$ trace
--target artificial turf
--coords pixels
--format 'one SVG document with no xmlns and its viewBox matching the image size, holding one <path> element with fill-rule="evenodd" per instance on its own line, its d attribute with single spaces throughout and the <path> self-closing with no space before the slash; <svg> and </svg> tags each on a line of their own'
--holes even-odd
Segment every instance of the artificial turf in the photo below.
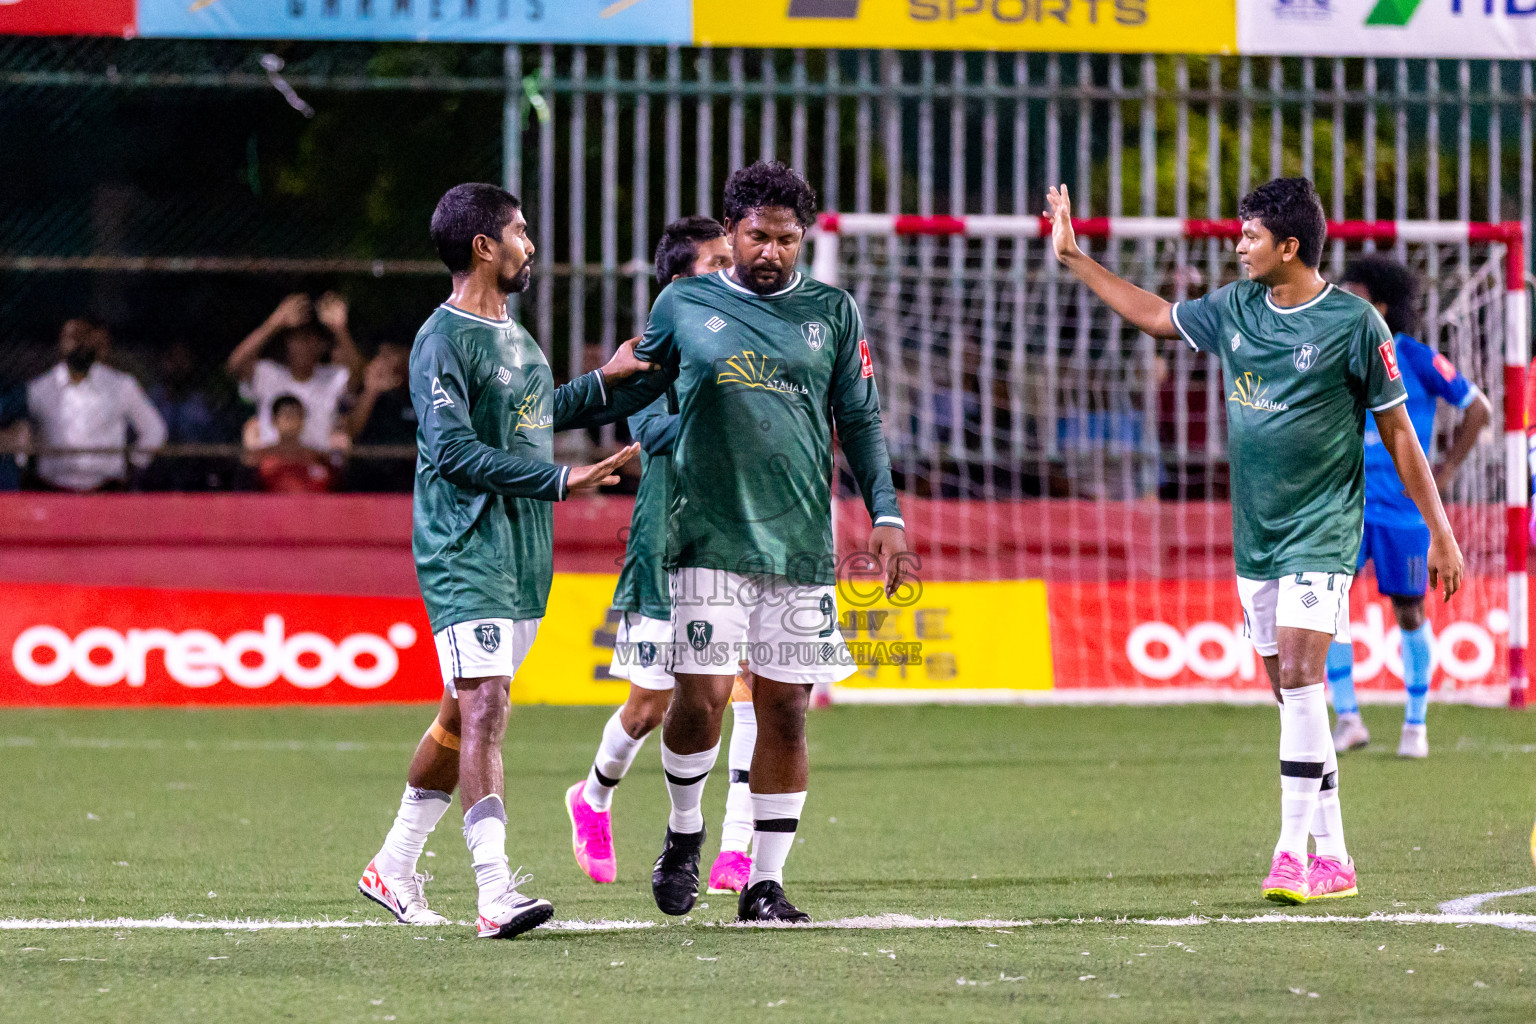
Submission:
<svg viewBox="0 0 1536 1024">
<path fill-rule="evenodd" d="M 470 928 L 353 927 L 294 931 L 0 930 L 0 1021 L 331 1021 L 501 1019 L 602 1022 L 784 1015 L 799 1020 L 1424 1021 L 1536 1019 L 1536 933 L 1491 927 L 1377 922 L 1137 924 L 1130 919 L 1249 917 L 1277 909 L 1257 896 L 1278 825 L 1277 716 L 1272 708 L 1199 706 L 1162 708 L 835 708 L 812 717 L 812 791 L 787 873 L 790 897 L 820 920 L 897 912 L 923 918 L 1030 920 L 1013 928 L 758 931 L 718 927 L 734 916 L 733 898 L 706 895 L 690 920 L 667 920 L 653 908 L 647 883 L 666 815 L 654 740 L 642 754 L 614 801 L 619 882 L 596 887 L 574 867 L 561 794 L 588 766 L 608 710 L 523 708 L 514 711 L 507 752 L 509 851 L 564 920 L 655 921 L 640 931 L 538 931 L 509 943 L 478 941 Z M 358 897 L 354 885 L 392 818 L 410 749 L 433 713 L 428 706 L 352 710 L 0 711 L 0 920 L 146 918 L 383 921 L 382 911 Z M 1367 709 L 1379 745 L 1341 759 L 1346 832 L 1360 871 L 1361 897 L 1291 909 L 1298 915 L 1434 912 L 1445 899 L 1536 884 L 1529 853 L 1536 737 L 1530 717 L 1506 711 L 1433 707 L 1428 762 L 1395 759 L 1396 709 Z M 432 905 L 456 920 L 473 918 L 473 884 L 454 809 L 429 843 Z M 712 858 L 725 787 L 715 778 L 706 801 Z M 1536 894 L 1494 900 L 1484 910 L 1536 912 Z"/>
</svg>

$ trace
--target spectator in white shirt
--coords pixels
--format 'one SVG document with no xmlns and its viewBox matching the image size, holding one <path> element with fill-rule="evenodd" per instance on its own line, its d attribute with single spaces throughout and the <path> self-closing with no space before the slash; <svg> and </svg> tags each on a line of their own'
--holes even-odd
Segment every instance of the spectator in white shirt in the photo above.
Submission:
<svg viewBox="0 0 1536 1024">
<path fill-rule="evenodd" d="M 80 492 L 122 488 L 127 482 L 129 460 L 142 470 L 166 441 L 166 424 L 133 376 L 106 366 L 99 361 L 111 343 L 107 330 L 80 318 L 65 322 L 60 335 L 61 362 L 30 382 L 27 391 L 28 414 L 35 426 L 35 443 L 42 449 L 113 449 L 117 451 L 82 451 L 77 454 L 42 454 L 37 461 L 37 476 L 47 488 Z M 133 434 L 133 452 L 127 456 L 130 427 Z"/>
<path fill-rule="evenodd" d="M 240 382 L 241 396 L 256 405 L 255 436 L 259 448 L 276 444 L 279 436 L 271 418 L 272 403 L 282 395 L 293 395 L 305 407 L 303 445 L 321 451 L 346 447 L 347 439 L 340 422 L 340 403 L 361 373 L 362 359 L 348 331 L 348 312 L 345 300 L 335 293 L 327 293 L 312 303 L 308 295 L 294 294 L 284 299 L 262 325 L 248 335 L 227 358 L 227 368 Z M 283 362 L 261 358 L 263 348 L 281 335 Z"/>
</svg>

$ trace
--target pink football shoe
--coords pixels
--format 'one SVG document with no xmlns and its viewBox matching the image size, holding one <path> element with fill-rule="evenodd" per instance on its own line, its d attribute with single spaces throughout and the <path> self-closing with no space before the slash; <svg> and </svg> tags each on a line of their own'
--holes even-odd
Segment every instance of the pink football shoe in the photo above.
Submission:
<svg viewBox="0 0 1536 1024">
<path fill-rule="evenodd" d="M 573 853 L 580 869 L 596 883 L 613 883 L 616 878 L 616 861 L 612 840 L 610 812 L 594 810 L 584 798 L 585 781 L 581 781 L 569 788 L 565 796 L 565 803 L 573 828 Z"/>
<path fill-rule="evenodd" d="M 751 859 L 746 853 L 735 851 L 721 851 L 713 863 L 709 877 L 708 892 L 713 893 L 739 892 L 745 888 L 749 877 L 751 866 Z"/>
<path fill-rule="evenodd" d="M 1313 856 L 1310 860 L 1308 871 L 1309 899 L 1327 899 L 1351 897 L 1358 894 L 1356 869 L 1352 859 L 1346 864 L 1333 858 Z"/>
<path fill-rule="evenodd" d="M 1292 905 L 1306 903 L 1310 893 L 1307 869 L 1297 857 L 1288 852 L 1281 852 L 1273 858 L 1271 870 L 1261 885 L 1264 898 L 1273 902 Z"/>
</svg>

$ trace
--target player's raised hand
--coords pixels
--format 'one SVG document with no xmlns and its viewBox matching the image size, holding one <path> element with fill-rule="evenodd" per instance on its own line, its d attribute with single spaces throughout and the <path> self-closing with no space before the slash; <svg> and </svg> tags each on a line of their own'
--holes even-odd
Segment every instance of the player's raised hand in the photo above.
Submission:
<svg viewBox="0 0 1536 1024">
<path fill-rule="evenodd" d="M 1428 578 L 1431 590 L 1443 590 L 1443 600 L 1447 602 L 1460 588 L 1464 570 L 1462 553 L 1453 535 L 1446 531 L 1432 536 L 1427 558 Z"/>
<path fill-rule="evenodd" d="M 638 336 L 627 340 L 621 344 L 610 359 L 602 368 L 603 379 L 608 382 L 617 381 L 653 369 L 653 364 L 639 359 L 634 354 L 635 345 L 641 340 Z"/>
<path fill-rule="evenodd" d="M 1063 262 L 1082 253 L 1077 244 L 1071 218 L 1071 204 L 1068 186 L 1064 183 L 1059 186 L 1048 189 L 1047 196 L 1048 207 L 1043 214 L 1051 220 L 1053 250 L 1058 259 Z"/>
<path fill-rule="evenodd" d="M 594 491 L 603 486 L 610 486 L 618 483 L 617 469 L 627 462 L 640 451 L 640 444 L 633 443 L 598 463 L 592 465 L 571 467 L 567 479 L 567 490 L 569 495 L 580 491 Z"/>
<path fill-rule="evenodd" d="M 887 597 L 891 597 L 903 583 L 911 567 L 904 529 L 893 526 L 877 526 L 871 530 L 869 541 L 870 552 L 879 560 L 885 579 L 884 589 Z"/>
</svg>

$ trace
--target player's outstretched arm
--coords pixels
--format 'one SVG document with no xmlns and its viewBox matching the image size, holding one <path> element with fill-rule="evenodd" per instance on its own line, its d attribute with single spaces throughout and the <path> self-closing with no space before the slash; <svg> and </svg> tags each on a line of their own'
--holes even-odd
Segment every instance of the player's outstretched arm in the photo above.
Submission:
<svg viewBox="0 0 1536 1024">
<path fill-rule="evenodd" d="M 1445 513 L 1435 481 L 1404 404 L 1374 413 L 1379 434 L 1392 459 L 1408 495 L 1414 502 L 1430 530 L 1431 542 L 1427 558 L 1428 577 L 1431 589 L 1443 589 L 1444 600 L 1449 601 L 1460 587 L 1463 573 L 1463 558 Z"/>
<path fill-rule="evenodd" d="M 1066 184 L 1048 190 L 1046 215 L 1052 223 L 1052 243 L 1056 258 L 1118 314 L 1142 332 L 1157 338 L 1173 339 L 1181 337 L 1172 319 L 1172 304 L 1153 293 L 1149 292 L 1114 274 L 1081 251 L 1077 244 L 1071 220 L 1070 196 Z"/>
</svg>

